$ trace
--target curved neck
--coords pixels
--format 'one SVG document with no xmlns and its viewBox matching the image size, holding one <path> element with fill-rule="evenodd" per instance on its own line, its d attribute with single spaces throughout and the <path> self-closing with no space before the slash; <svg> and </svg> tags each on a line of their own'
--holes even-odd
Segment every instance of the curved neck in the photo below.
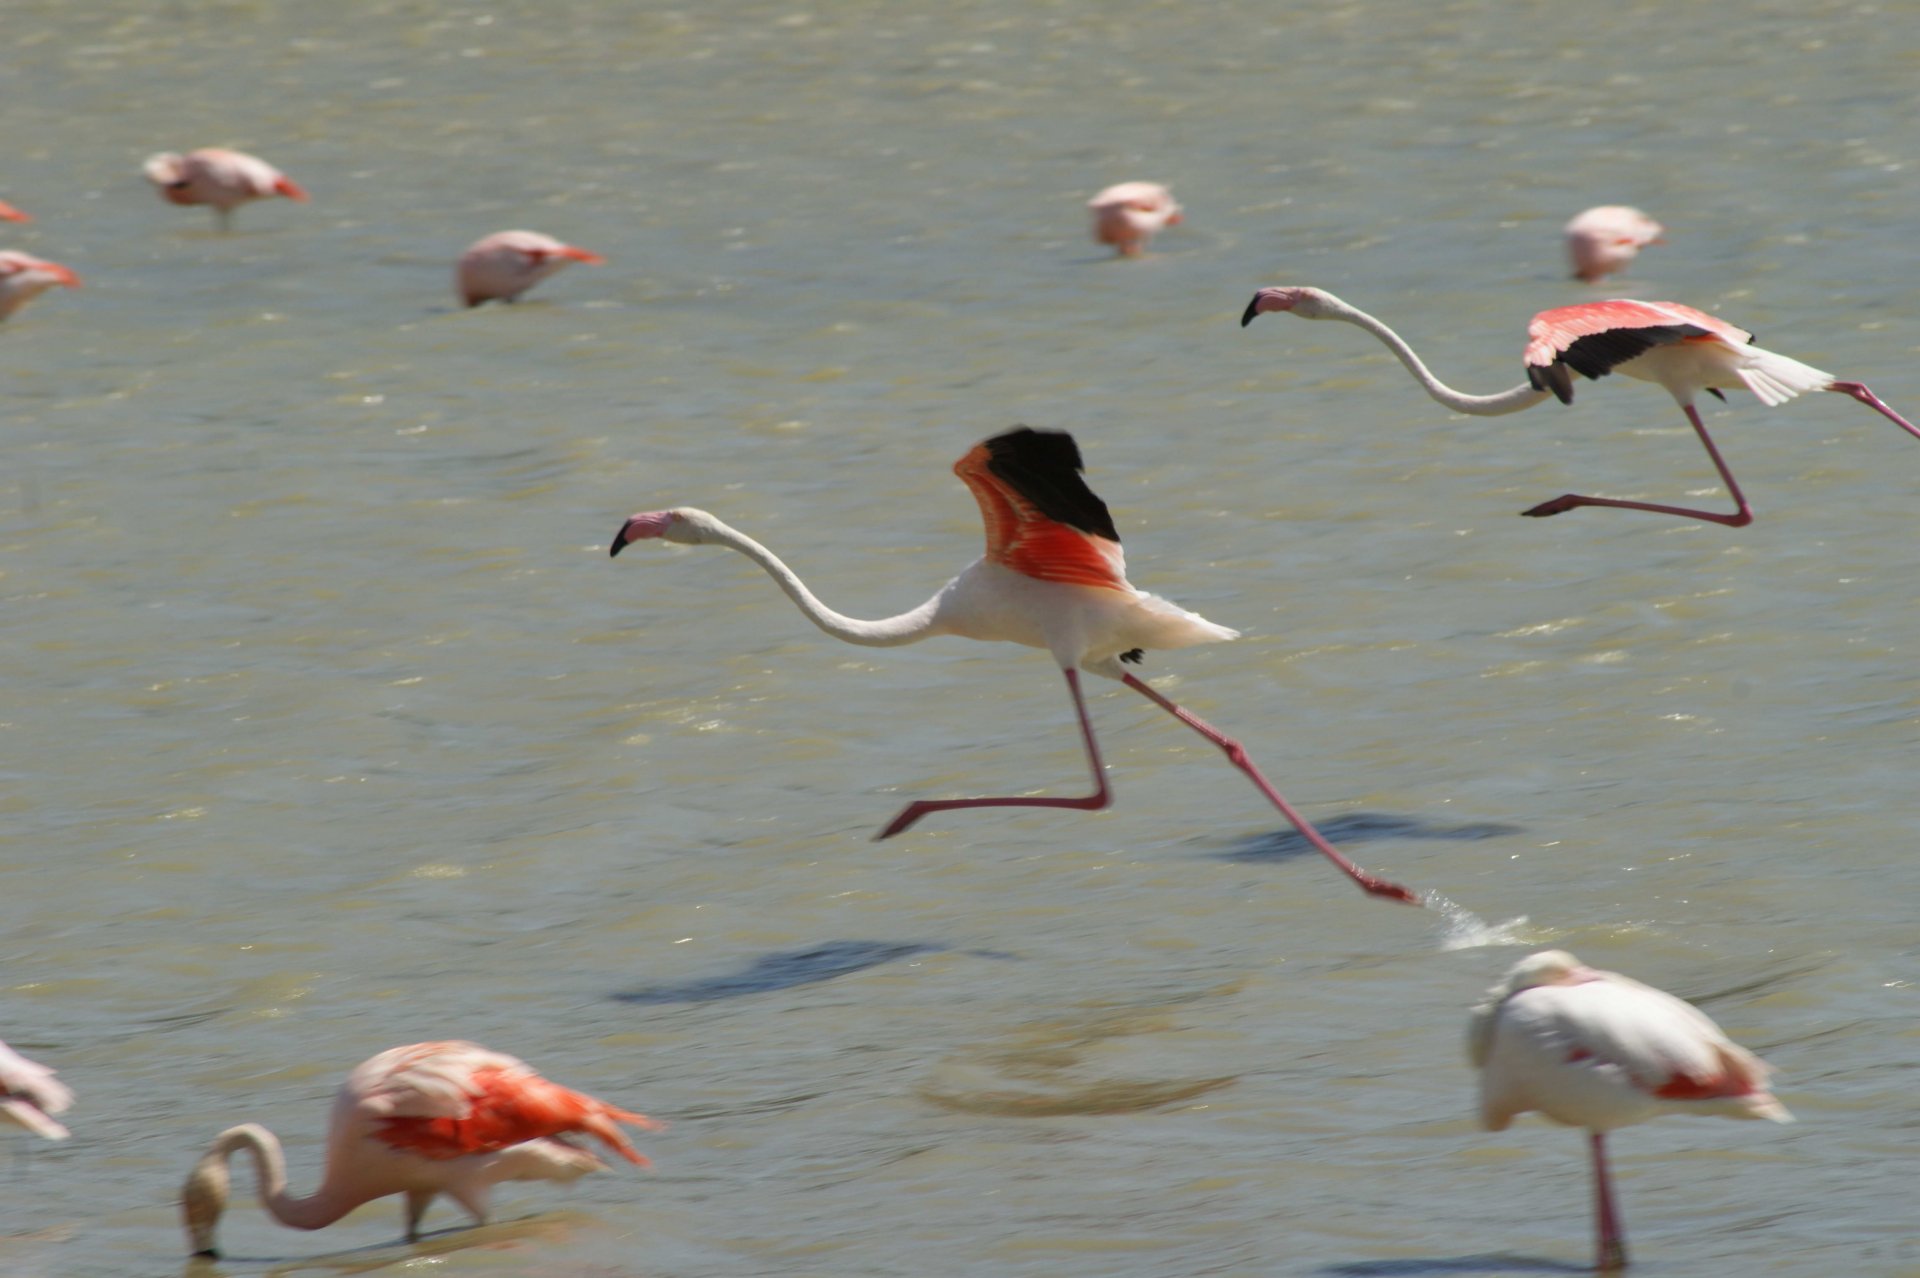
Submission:
<svg viewBox="0 0 1920 1278">
<path fill-rule="evenodd" d="M 310 1197 L 293 1197 L 288 1192 L 284 1154 L 280 1143 L 270 1131 L 256 1124 L 245 1124 L 225 1131 L 216 1140 L 203 1161 L 225 1161 L 235 1152 L 243 1149 L 251 1153 L 256 1167 L 258 1192 L 261 1203 L 280 1223 L 297 1229 L 310 1230 L 321 1228 L 341 1218 L 362 1202 L 364 1198 L 342 1194 L 330 1183 L 325 1183 Z"/>
<path fill-rule="evenodd" d="M 827 634 L 847 642 L 865 646 L 894 646 L 911 643 L 944 631 L 938 620 L 940 594 L 904 614 L 878 620 L 864 620 L 845 616 L 824 605 L 789 567 L 762 544 L 715 519 L 708 539 L 735 550 L 757 563 L 779 586 L 810 621 Z"/>
<path fill-rule="evenodd" d="M 1461 392 L 1440 381 L 1397 333 L 1378 318 L 1342 302 L 1338 309 L 1330 308 L 1323 317 L 1351 323 L 1371 333 L 1392 351 L 1431 398 L 1457 412 L 1479 416 L 1498 416 L 1526 409 L 1549 397 L 1550 392 L 1535 390 L 1527 382 L 1495 395 L 1472 395 Z"/>
</svg>

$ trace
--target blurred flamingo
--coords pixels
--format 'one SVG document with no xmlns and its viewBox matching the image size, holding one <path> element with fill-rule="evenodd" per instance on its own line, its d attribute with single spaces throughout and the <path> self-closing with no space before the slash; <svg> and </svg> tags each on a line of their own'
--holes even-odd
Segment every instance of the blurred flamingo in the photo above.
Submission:
<svg viewBox="0 0 1920 1278">
<path fill-rule="evenodd" d="M 928 813 L 980 807 L 1042 807 L 1097 811 L 1111 804 L 1104 768 L 1082 694 L 1079 671 L 1115 679 L 1149 699 L 1217 746 L 1315 847 L 1366 892 L 1411 904 L 1421 904 L 1410 890 L 1362 871 L 1330 845 L 1263 777 L 1241 746 L 1125 670 L 1122 663 L 1138 663 L 1145 649 L 1171 649 L 1236 638 L 1238 633 L 1136 588 L 1126 580 L 1123 552 L 1108 509 L 1083 480 L 1081 454 L 1070 435 L 1019 427 L 977 445 L 955 464 L 954 471 L 973 493 L 986 526 L 986 553 L 922 605 L 898 616 L 872 621 L 845 617 L 822 604 L 787 566 L 762 545 L 703 510 L 685 507 L 637 514 L 625 522 L 610 546 L 612 555 L 642 538 L 726 546 L 756 562 L 818 628 L 837 639 L 865 646 L 897 646 L 944 634 L 1047 648 L 1062 668 L 1071 695 L 1096 789 L 1085 797 L 990 797 L 910 802 L 878 835 L 881 840 L 903 832 Z"/>
<path fill-rule="evenodd" d="M 617 1124 L 657 1130 L 662 1124 L 550 1082 L 516 1058 L 468 1042 L 442 1040 L 389 1049 L 357 1066 L 337 1095 L 330 1124 L 326 1167 L 319 1190 L 306 1198 L 289 1195 L 282 1146 L 270 1131 L 253 1123 L 222 1131 L 192 1170 L 182 1189 L 182 1214 L 192 1253 L 216 1258 L 215 1233 L 229 1193 L 229 1157 L 246 1149 L 255 1159 L 261 1203 L 281 1224 L 306 1231 L 325 1227 L 373 1199 L 404 1193 L 406 1237 L 412 1240 L 433 1197 L 446 1193 L 479 1223 L 487 1221 L 491 1188 L 501 1181 L 546 1179 L 567 1183 L 605 1165 L 573 1136 L 594 1135 L 630 1164 L 648 1165 Z"/>
<path fill-rule="evenodd" d="M 485 236 L 470 246 L 459 259 L 456 269 L 456 290 L 466 306 L 473 307 L 489 300 L 515 301 L 525 292 L 574 261 L 590 264 L 603 264 L 605 259 L 595 252 L 566 244 L 542 233 L 524 230 L 508 230 Z"/>
<path fill-rule="evenodd" d="M 1574 277 L 1593 284 L 1628 265 L 1645 245 L 1661 243 L 1664 227 L 1640 210 L 1631 206 L 1607 205 L 1588 209 L 1571 219 L 1563 230 Z"/>
<path fill-rule="evenodd" d="M 202 148 L 183 155 L 171 152 L 156 153 L 144 162 L 144 172 L 165 200 L 178 205 L 208 205 L 214 208 L 219 229 L 230 230 L 232 210 L 252 200 L 281 196 L 303 203 L 310 198 L 303 188 L 272 165 L 250 154 L 221 148 Z"/>
<path fill-rule="evenodd" d="M 1616 973 L 1587 968 L 1565 951 L 1542 951 L 1518 962 L 1473 1011 L 1469 1029 L 1469 1057 L 1480 1072 L 1481 1120 L 1489 1130 L 1504 1131 L 1518 1114 L 1536 1110 L 1557 1123 L 1588 1129 L 1595 1187 L 1598 1270 L 1620 1269 L 1628 1263 L 1624 1237 L 1603 1146 L 1608 1131 L 1670 1113 L 1790 1122 L 1792 1116 L 1766 1088 L 1769 1068 L 1752 1053 L 1730 1041 L 1714 1022 L 1689 1004 L 1665 992 Z"/>
<path fill-rule="evenodd" d="M 1529 381 L 1494 395 L 1468 395 L 1440 382 L 1398 334 L 1373 316 L 1318 288 L 1289 286 L 1259 289 L 1241 317 L 1243 327 L 1261 314 L 1276 310 L 1309 319 L 1336 320 L 1362 327 L 1388 347 L 1434 400 L 1465 415 L 1496 416 L 1528 409 L 1552 396 L 1571 404 L 1574 372 L 1593 380 L 1613 372 L 1661 385 L 1672 395 L 1697 434 L 1737 505 L 1736 513 L 1722 514 L 1685 507 L 1567 494 L 1520 512 L 1530 517 L 1546 517 L 1584 506 L 1645 510 L 1740 527 L 1752 523 L 1753 513 L 1694 406 L 1700 390 L 1724 400 L 1721 388 L 1747 388 L 1769 407 L 1782 404 L 1807 391 L 1832 391 L 1859 400 L 1919 439 L 1920 431 L 1859 382 L 1836 380 L 1831 374 L 1751 344 L 1752 334 L 1703 312 L 1677 303 L 1615 299 L 1552 309 L 1537 314 L 1529 324 L 1525 359 Z"/>
<path fill-rule="evenodd" d="M 30 301 L 57 285 L 69 288 L 78 288 L 82 285 L 79 276 L 66 266 L 19 251 L 0 251 L 0 320 L 4 320 Z"/>
<path fill-rule="evenodd" d="M 0 1119 L 48 1139 L 66 1139 L 69 1135 L 68 1129 L 50 1116 L 70 1109 L 73 1097 L 71 1090 L 56 1079 L 53 1070 L 27 1058 L 0 1042 Z"/>
<path fill-rule="evenodd" d="M 1154 182 L 1132 181 L 1105 188 L 1087 203 L 1092 217 L 1092 237 L 1096 242 L 1113 246 L 1119 256 L 1137 256 L 1143 253 L 1154 235 L 1166 227 L 1182 222 L 1182 209 L 1165 186 Z"/>
<path fill-rule="evenodd" d="M 30 222 L 34 219 L 30 215 L 4 201 L 0 201 L 0 220 L 23 223 Z"/>
</svg>

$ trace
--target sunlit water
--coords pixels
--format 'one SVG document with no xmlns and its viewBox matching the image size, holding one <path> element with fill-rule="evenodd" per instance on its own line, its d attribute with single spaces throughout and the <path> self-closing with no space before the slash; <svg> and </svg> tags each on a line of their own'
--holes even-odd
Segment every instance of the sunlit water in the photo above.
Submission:
<svg viewBox="0 0 1920 1278">
<path fill-rule="evenodd" d="M 354 1062 L 397 1042 L 470 1036 L 673 1125 L 642 1140 L 658 1169 L 501 1190 L 496 1224 L 402 1245 L 397 1202 L 303 1236 L 238 1207 L 217 1272 L 625 1275 L 1395 1275 L 1568 1272 L 1590 1257 L 1581 1139 L 1537 1123 L 1481 1134 L 1460 1041 L 1466 1008 L 1527 947 L 1551 942 L 1692 997 L 1775 1065 L 1795 1127 L 1668 1119 L 1615 1142 L 1639 1275 L 1913 1275 L 1916 692 L 1915 442 L 1838 395 L 1768 411 L 1743 394 L 1709 417 L 1760 518 L 1742 531 L 1606 510 L 1528 522 L 1514 512 L 1565 490 L 1723 505 L 1686 424 L 1658 389 L 1613 379 L 1517 418 L 1450 418 L 1364 333 L 1277 316 L 1235 325 L 1256 285 L 1315 282 L 1383 315 L 1466 390 L 1513 385 L 1527 315 L 1596 294 L 1564 279 L 1558 227 L 1590 203 L 1638 203 L 1671 228 L 1612 292 L 1690 302 L 1920 410 L 1913 261 L 1920 28 L 1898 5 L 1178 4 L 361 4 L 16 4 L 7 11 L 8 199 L 39 215 L 0 240 L 72 265 L 87 286 L 40 299 L 0 332 L 5 707 L 0 708 L 0 1037 L 57 1067 L 80 1095 L 71 1142 L 1 1152 L 0 1274 L 177 1274 L 176 1186 L 199 1148 L 230 1121 L 262 1120 L 288 1140 L 296 1190 L 315 1181 L 329 1093 Z M 909 797 L 1084 786 L 1065 688 L 1043 653 L 945 640 L 891 652 L 846 648 L 812 631 L 752 566 L 720 549 L 606 545 L 631 510 L 697 503 L 769 542 L 843 611 L 880 616 L 915 604 L 979 552 L 977 514 L 948 466 L 976 440 L 1017 421 L 1074 431 L 1126 540 L 1134 581 L 1247 633 L 1241 642 L 1150 658 L 1157 685 L 1242 738 L 1284 791 L 1362 864 L 1436 895 L 1426 913 L 1365 900 L 1300 843 L 1211 747 L 1123 689 L 1094 700 L 1118 801 L 1109 813 L 951 813 L 884 845 L 869 837 Z M 315 195 L 241 209 L 234 235 L 156 199 L 137 173 L 147 152 L 208 143 L 258 150 Z M 477 235 L 518 225 L 604 252 L 513 308 L 456 309 L 450 262 Z M 1112 262 L 1085 239 L 1083 200 L 1132 177 L 1169 182 L 1189 212 L 1144 261 Z"/>
</svg>

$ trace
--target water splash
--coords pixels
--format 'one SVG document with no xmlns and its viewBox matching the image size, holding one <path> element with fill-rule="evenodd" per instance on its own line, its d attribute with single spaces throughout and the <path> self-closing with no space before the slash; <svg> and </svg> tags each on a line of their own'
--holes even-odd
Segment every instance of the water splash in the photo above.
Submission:
<svg viewBox="0 0 1920 1278">
<path fill-rule="evenodd" d="M 1499 945 L 1523 945 L 1535 943 L 1537 939 L 1529 925 L 1529 916 L 1521 915 L 1500 923 L 1490 923 L 1465 907 L 1436 892 L 1427 894 L 1423 904 L 1441 919 L 1440 947 L 1443 952 Z"/>
</svg>

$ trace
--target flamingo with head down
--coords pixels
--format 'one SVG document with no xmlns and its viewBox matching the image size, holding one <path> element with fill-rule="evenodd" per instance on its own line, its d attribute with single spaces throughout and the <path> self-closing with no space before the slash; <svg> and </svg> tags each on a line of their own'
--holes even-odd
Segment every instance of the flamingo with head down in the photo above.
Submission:
<svg viewBox="0 0 1920 1278">
<path fill-rule="evenodd" d="M 72 1091 L 56 1078 L 53 1070 L 27 1058 L 0 1042 L 0 1119 L 47 1139 L 60 1140 L 69 1137 L 68 1129 L 52 1117 L 69 1109 L 73 1099 Z"/>
<path fill-rule="evenodd" d="M 1134 587 L 1126 578 L 1123 552 L 1107 506 L 1084 483 L 1080 452 L 1070 435 L 1020 427 L 980 443 L 953 467 L 975 497 L 986 526 L 986 553 L 920 606 L 894 617 L 874 621 L 847 617 L 821 603 L 792 570 L 762 545 L 703 510 L 686 507 L 635 514 L 625 522 L 611 544 L 612 555 L 645 538 L 726 546 L 758 564 L 820 630 L 845 642 L 867 646 L 898 646 L 946 633 L 979 640 L 1008 641 L 1050 651 L 1065 676 L 1094 782 L 1093 793 L 1077 797 L 1002 796 L 912 801 L 879 832 L 879 840 L 899 834 L 930 813 L 982 807 L 1040 807 L 1098 811 L 1112 801 L 1081 687 L 1081 671 L 1117 680 L 1152 701 L 1218 747 L 1312 844 L 1366 892 L 1410 904 L 1422 903 L 1410 890 L 1364 872 L 1331 846 L 1263 777 L 1242 747 L 1126 670 L 1150 649 L 1172 649 L 1236 638 L 1238 633 Z"/>
<path fill-rule="evenodd" d="M 1646 245 L 1661 243 L 1665 227 L 1638 209 L 1630 206 L 1610 205 L 1591 208 L 1571 219 L 1563 230 L 1574 277 L 1588 283 L 1597 283 L 1607 275 L 1624 269 Z"/>
<path fill-rule="evenodd" d="M 269 163 L 250 154 L 223 148 L 203 148 L 186 153 L 160 152 L 145 160 L 143 170 L 164 200 L 181 206 L 205 205 L 213 207 L 219 228 L 230 230 L 232 210 L 250 201 L 279 196 L 305 203 L 310 197 L 300 185 Z"/>
<path fill-rule="evenodd" d="M 1663 386 L 1676 400 L 1738 506 L 1731 515 L 1655 503 L 1566 494 L 1520 512 L 1530 517 L 1547 517 L 1585 506 L 1651 511 L 1739 527 L 1752 523 L 1753 512 L 1694 406 L 1701 390 L 1724 400 L 1721 389 L 1745 388 L 1770 407 L 1813 391 L 1833 391 L 1860 401 L 1919 439 L 1920 431 L 1859 382 L 1837 380 L 1833 375 L 1752 344 L 1751 334 L 1704 312 L 1676 303 L 1617 299 L 1551 309 L 1537 314 L 1528 326 L 1527 382 L 1493 395 L 1467 395 L 1440 381 L 1399 335 L 1382 321 L 1320 288 L 1290 286 L 1259 289 L 1242 315 L 1243 328 L 1264 312 L 1282 312 L 1308 319 L 1341 321 L 1365 329 L 1390 349 L 1432 399 L 1459 413 L 1493 417 L 1528 409 L 1553 396 L 1570 405 L 1574 390 L 1573 374 L 1595 380 L 1612 372 Z"/>
<path fill-rule="evenodd" d="M 574 262 L 597 265 L 605 263 L 605 258 L 587 249 L 576 247 L 541 233 L 523 230 L 509 230 L 488 235 L 475 242 L 463 253 L 456 266 L 456 291 L 466 306 L 473 307 L 491 299 L 512 302 L 540 282 Z"/>
<path fill-rule="evenodd" d="M 56 286 L 74 289 L 81 287 L 80 277 L 67 266 L 23 252 L 7 250 L 0 252 L 0 320 L 4 320 L 38 296 Z"/>
<path fill-rule="evenodd" d="M 1158 232 L 1183 220 L 1183 211 L 1166 186 L 1153 182 L 1133 181 L 1114 185 L 1101 191 L 1087 203 L 1092 219 L 1092 236 L 1097 243 L 1113 246 L 1119 256 L 1140 256 Z"/>
</svg>

